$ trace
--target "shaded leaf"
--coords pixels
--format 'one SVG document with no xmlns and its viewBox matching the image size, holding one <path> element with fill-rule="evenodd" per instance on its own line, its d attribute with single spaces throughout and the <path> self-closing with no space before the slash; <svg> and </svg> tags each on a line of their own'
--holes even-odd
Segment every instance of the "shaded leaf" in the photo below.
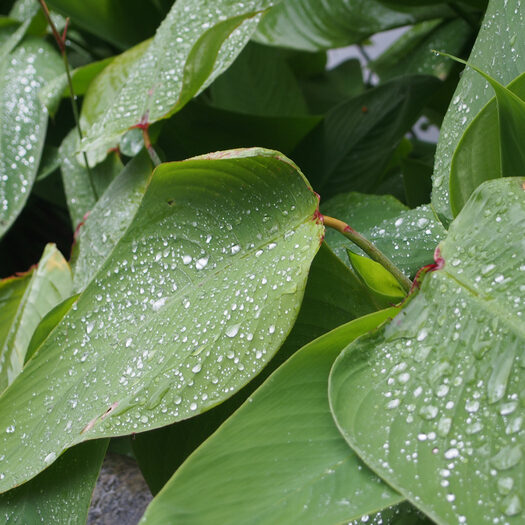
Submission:
<svg viewBox="0 0 525 525">
<path fill-rule="evenodd" d="M 524 110 L 525 104 L 522 99 L 525 98 L 525 73 L 509 84 L 508 89 L 503 91 L 499 87 L 500 94 L 490 101 L 478 114 L 466 130 L 460 141 L 452 159 L 450 175 L 450 200 L 452 212 L 457 215 L 475 189 L 484 181 L 517 173 L 522 169 L 525 162 L 521 140 L 525 131 L 519 129 L 525 125 Z M 517 99 L 511 99 L 508 104 L 500 102 L 501 98 L 507 99 L 505 93 L 511 91 Z"/>
<path fill-rule="evenodd" d="M 522 179 L 499 179 L 487 182 L 478 188 L 450 228 L 448 237 L 440 245 L 441 268 L 425 277 L 420 291 L 390 324 L 350 345 L 335 362 L 330 379 L 331 406 L 339 428 L 352 447 L 369 466 L 437 523 L 522 523 L 521 501 L 525 481 L 522 456 L 524 407 L 520 400 L 523 395 L 523 287 L 525 283 L 525 266 L 523 256 L 523 237 L 517 233 L 525 219 L 525 203 Z"/>
<path fill-rule="evenodd" d="M 21 372 L 31 337 L 40 321 L 52 308 L 71 294 L 72 286 L 72 280 L 69 265 L 54 245 L 47 245 L 37 267 L 19 277 L 8 278 L 0 281 L 1 326 L 0 337 L 0 391 L 4 390 Z"/>
<path fill-rule="evenodd" d="M 79 141 L 77 129 L 72 129 L 64 140 L 59 149 L 60 164 L 65 194 L 73 227 L 77 227 L 83 220 L 86 214 L 92 210 L 99 198 L 114 179 L 122 170 L 123 166 L 118 154 L 113 152 L 102 162 L 88 171 L 84 165 L 84 161 L 77 153 Z"/>
<path fill-rule="evenodd" d="M 326 198 L 335 194 L 350 190 L 370 192 L 377 187 L 394 152 L 406 133 L 416 121 L 433 90 L 439 88 L 440 82 L 433 76 L 407 76 L 381 85 L 336 106 L 328 112 L 322 125 L 313 131 L 298 147 L 294 157 L 304 170 L 316 191 Z"/>
<path fill-rule="evenodd" d="M 88 217 L 79 228 L 76 235 L 72 255 L 73 279 L 73 287 L 75 291 L 82 291 L 91 281 L 121 238 L 131 223 L 142 200 L 152 171 L 152 166 L 148 156 L 145 152 L 132 159 L 119 175 L 115 178 L 90 212 Z"/>
<path fill-rule="evenodd" d="M 374 33 L 402 26 L 411 25 L 419 21 L 453 15 L 452 11 L 443 6 L 431 7 L 412 7 L 398 6 L 394 9 L 388 7 L 376 0 L 354 0 L 350 2 L 343 0 L 335 0 L 320 3 L 316 0 L 288 0 L 273 8 L 264 18 L 256 34 L 256 39 L 262 43 L 311 51 L 341 47 L 361 42 Z"/>
<path fill-rule="evenodd" d="M 469 58 L 469 62 L 473 63 L 504 84 L 507 84 L 525 70 L 525 42 L 520 36 L 525 23 L 521 0 L 509 0 L 505 3 L 498 0 L 490 0 L 483 24 Z M 443 122 L 437 149 L 433 180 L 432 204 L 439 217 L 447 223 L 453 218 L 449 197 L 449 177 L 453 154 L 463 134 L 472 121 L 493 95 L 493 90 L 479 74 L 472 70 L 466 70 L 462 76 Z"/>
<path fill-rule="evenodd" d="M 222 0 L 211 3 L 207 0 L 177 0 L 142 57 L 132 64 L 126 82 L 119 87 L 117 95 L 106 109 L 87 131 L 84 148 L 104 151 L 113 145 L 124 132 L 136 125 L 154 122 L 176 112 L 226 70 L 248 41 L 259 20 L 261 12 L 274 4 L 273 0 L 252 0 L 241 2 Z"/>
<path fill-rule="evenodd" d="M 29 38 L 19 45 L 7 59 L 0 62 L 0 237 L 7 231 L 24 206 L 37 173 L 47 126 L 47 115 L 37 98 L 38 89 L 61 71 L 62 65 L 60 58 L 50 45 L 39 39 Z M 32 89 L 25 89 L 30 84 Z"/>
<path fill-rule="evenodd" d="M 446 233 L 429 206 L 422 206 L 411 211 L 391 196 L 380 196 L 348 193 L 336 196 L 322 205 L 321 209 L 322 213 L 342 220 L 375 244 L 383 252 L 408 276 L 413 276 L 419 268 L 432 262 L 434 251 L 438 243 L 445 237 Z M 355 253 L 363 255 L 362 251 L 349 241 L 337 231 L 329 229 L 326 233 L 326 242 L 346 265 L 348 260 L 346 250 L 349 249 Z"/>
<path fill-rule="evenodd" d="M 86 522 L 92 494 L 106 450 L 109 440 L 103 439 L 81 444 L 67 451 L 51 466 L 31 481 L 0 496 L 0 513 L 5 521 L 11 524 L 24 525 L 40 523 L 53 524 L 81 524 Z"/>
<path fill-rule="evenodd" d="M 142 520 L 142 524 L 186 522 L 202 524 L 231 523 L 315 523 L 336 524 L 365 515 L 382 507 L 387 507 L 400 501 L 400 497 L 363 467 L 338 433 L 329 411 L 327 391 L 328 374 L 335 358 L 346 345 L 393 315 L 396 310 L 392 309 L 370 315 L 338 328 L 303 348 L 273 374 L 219 430 L 188 458 L 149 506 Z"/>
<path fill-rule="evenodd" d="M 88 439 L 126 434 L 159 427 L 200 413 L 230 397 L 260 371 L 281 345 L 297 317 L 310 264 L 320 244 L 324 229 L 317 221 L 317 199 L 296 166 L 276 152 L 255 149 L 223 152 L 178 163 L 167 164 L 157 167 L 135 218 L 90 285 L 0 399 L 0 428 L 14 427 L 12 431 L 1 434 L 5 476 L 0 482 L 3 491 L 31 478 L 54 461 L 65 448 Z M 41 395 L 33 397 L 34 384 L 38 384 Z"/>
</svg>

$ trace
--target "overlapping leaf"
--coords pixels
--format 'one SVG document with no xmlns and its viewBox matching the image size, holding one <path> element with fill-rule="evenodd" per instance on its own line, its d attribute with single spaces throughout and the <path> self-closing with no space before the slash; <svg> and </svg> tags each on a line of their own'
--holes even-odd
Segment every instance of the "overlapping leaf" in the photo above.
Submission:
<svg viewBox="0 0 525 525">
<path fill-rule="evenodd" d="M 6 490 L 32 477 L 54 461 L 64 449 L 76 443 L 96 437 L 125 434 L 159 427 L 204 411 L 231 396 L 260 371 L 285 339 L 298 313 L 311 260 L 319 248 L 324 228 L 316 221 L 317 199 L 294 164 L 274 151 L 240 149 L 158 167 L 134 220 L 90 285 L 0 399 L 1 448 L 5 457 L 1 464 L 0 490 Z M 40 396 L 32 396 L 37 384 Z"/>
<path fill-rule="evenodd" d="M 499 179 L 480 186 L 451 226 L 446 240 L 441 243 L 442 268 L 426 276 L 419 293 L 389 325 L 349 346 L 336 361 L 331 373 L 330 401 L 338 426 L 355 451 L 383 478 L 438 523 L 523 523 L 522 502 L 525 481 L 522 456 L 524 444 L 523 366 L 525 261 L 521 226 L 525 220 L 524 179 Z"/>
<path fill-rule="evenodd" d="M 103 149 L 112 145 L 129 128 L 141 124 L 154 122 L 177 111 L 207 86 L 230 65 L 248 41 L 255 28 L 263 11 L 274 4 L 275 0 L 250 0 L 243 2 L 224 0 L 211 2 L 207 0 L 178 0 L 158 29 L 155 36 L 141 58 L 132 63 L 127 80 L 118 87 L 116 96 L 88 131 L 84 147 L 88 149 Z"/>
<path fill-rule="evenodd" d="M 396 27 L 414 24 L 418 21 L 441 17 L 453 14 L 449 9 L 441 6 L 433 7 L 416 7 L 396 6 L 392 8 L 376 0 L 335 0 L 320 3 L 316 0 L 288 0 L 273 8 L 265 17 L 256 34 L 256 39 L 264 43 L 312 51 L 340 47 L 361 42 L 372 34 Z"/>
<path fill-rule="evenodd" d="M 59 74 L 63 67 L 58 55 L 49 44 L 38 39 L 28 38 L 21 44 L 4 60 L 0 62 L 0 237 L 5 233 L 23 208 L 37 173 L 47 126 L 47 115 L 37 96 L 38 89 L 51 79 Z"/>
<path fill-rule="evenodd" d="M 71 294 L 72 290 L 72 281 L 71 272 L 68 264 L 54 245 L 48 245 L 45 249 L 37 268 L 31 270 L 22 276 L 10 278 L 0 281 L 0 303 L 1 307 L 0 326 L 0 391 L 4 390 L 15 379 L 22 369 L 29 343 L 34 331 L 41 320 L 49 311 Z"/>
<path fill-rule="evenodd" d="M 335 358 L 349 342 L 372 329 L 395 313 L 396 309 L 389 309 L 362 318 L 338 328 L 303 348 L 273 374 L 220 429 L 184 463 L 148 508 L 141 524 L 175 523 L 184 520 L 186 524 L 311 523 L 336 524 L 356 518 L 399 502 L 401 497 L 362 466 L 356 455 L 349 449 L 335 427 L 329 411 L 327 391 L 328 374 Z"/>
<path fill-rule="evenodd" d="M 525 70 L 525 42 L 520 36 L 525 23 L 521 0 L 509 0 L 505 3 L 498 0 L 490 0 L 483 24 L 470 56 L 469 61 L 506 85 Z M 443 122 L 436 155 L 433 182 L 432 203 L 435 210 L 442 219 L 448 222 L 453 218 L 449 200 L 449 176 L 453 154 L 464 132 L 479 112 L 493 96 L 492 87 L 475 71 L 466 69 L 462 76 Z"/>
</svg>

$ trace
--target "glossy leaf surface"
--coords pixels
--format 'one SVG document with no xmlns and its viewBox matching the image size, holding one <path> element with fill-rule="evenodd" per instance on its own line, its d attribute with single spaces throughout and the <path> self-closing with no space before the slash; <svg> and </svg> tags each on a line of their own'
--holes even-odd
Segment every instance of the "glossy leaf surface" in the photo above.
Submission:
<svg viewBox="0 0 525 525">
<path fill-rule="evenodd" d="M 429 205 L 410 210 L 392 196 L 384 196 L 366 195 L 353 192 L 339 195 L 327 201 L 321 208 L 322 213 L 339 218 L 370 240 L 398 266 L 406 275 L 413 276 L 419 268 L 432 262 L 435 248 L 446 235 L 444 228 L 436 218 Z M 347 248 L 360 255 L 364 253 L 337 231 L 328 229 L 326 233 L 326 242 L 343 261 L 348 265 Z"/>
<path fill-rule="evenodd" d="M 498 0 L 490 0 L 480 32 L 468 60 L 505 85 L 525 71 L 525 41 L 520 37 L 525 23 L 521 0 L 509 0 L 505 3 Z M 450 204 L 449 187 L 449 178 L 453 154 L 463 134 L 472 121 L 494 94 L 492 87 L 476 71 L 465 69 L 454 95 L 442 125 L 436 156 L 433 179 L 432 204 L 436 212 L 445 222 L 449 222 L 453 217 Z"/>
<path fill-rule="evenodd" d="M 397 6 L 393 9 L 376 0 L 335 0 L 320 3 L 316 0 L 288 0 L 274 8 L 265 16 L 256 34 L 256 39 L 262 43 L 311 51 L 341 47 L 361 42 L 374 33 L 397 27 L 414 24 L 418 21 L 435 18 L 452 14 L 450 10 L 441 6 L 408 8 L 404 6 Z"/>
<path fill-rule="evenodd" d="M 450 177 L 450 200 L 453 213 L 457 215 L 475 189 L 484 181 L 500 177 L 504 177 L 519 170 L 524 164 L 521 140 L 525 131 L 519 128 L 525 125 L 525 114 L 523 110 L 525 95 L 525 74 L 523 74 L 508 85 L 508 90 L 520 98 L 507 104 L 499 102 L 498 97 L 493 98 L 478 114 L 467 129 L 460 141 L 452 159 Z M 503 99 L 507 98 L 504 91 L 498 96 Z"/>
<path fill-rule="evenodd" d="M 294 163 L 274 152 L 258 149 L 223 152 L 157 168 L 132 223 L 90 285 L 0 399 L 0 426 L 9 430 L 0 436 L 5 457 L 0 489 L 5 490 L 32 477 L 52 463 L 65 448 L 90 438 L 128 434 L 158 427 L 201 413 L 232 395 L 258 373 L 281 345 L 297 317 L 310 264 L 320 244 L 324 228 L 316 221 L 317 199 Z M 31 395 L 35 384 L 39 384 L 40 396 Z"/>
<path fill-rule="evenodd" d="M 0 281 L 0 391 L 4 390 L 18 375 L 22 369 L 31 337 L 42 318 L 54 307 L 69 296 L 72 291 L 72 278 L 69 266 L 61 254 L 54 245 L 48 245 L 45 250 L 37 267 L 18 277 L 9 278 Z"/>
<path fill-rule="evenodd" d="M 245 45 L 256 27 L 262 12 L 273 5 L 273 0 L 251 0 L 243 2 L 224 0 L 211 2 L 207 0 L 177 0 L 141 58 L 131 64 L 128 78 L 119 88 L 116 96 L 87 132 L 84 147 L 90 150 L 110 146 L 128 129 L 139 124 L 152 123 L 177 111 L 227 69 Z"/>
<path fill-rule="evenodd" d="M 352 447 L 372 469 L 438 523 L 523 523 L 522 505 L 524 478 L 522 451 L 524 445 L 523 366 L 525 264 L 523 254 L 523 237 L 516 233 L 525 219 L 525 192 L 522 179 L 499 179 L 480 186 L 451 226 L 446 240 L 441 243 L 442 268 L 426 275 L 419 292 L 389 325 L 349 346 L 338 358 L 331 372 L 330 397 L 332 410 L 341 431 Z"/>
<path fill-rule="evenodd" d="M 62 63 L 52 46 L 41 40 L 32 38 L 24 40 L 5 60 L 0 62 L 0 237 L 5 233 L 23 208 L 36 176 L 45 137 L 47 122 L 47 114 L 37 98 L 38 89 L 61 71 Z M 32 89 L 25 89 L 30 84 Z"/>
<path fill-rule="evenodd" d="M 400 496 L 364 468 L 339 434 L 330 415 L 327 392 L 328 375 L 334 359 L 349 342 L 373 329 L 397 311 L 390 309 L 367 316 L 340 327 L 303 348 L 273 374 L 180 468 L 148 508 L 141 523 L 150 524 L 179 522 L 204 524 L 227 523 L 313 523 L 336 524 L 365 515 L 382 505 L 386 507 L 400 501 Z"/>
</svg>

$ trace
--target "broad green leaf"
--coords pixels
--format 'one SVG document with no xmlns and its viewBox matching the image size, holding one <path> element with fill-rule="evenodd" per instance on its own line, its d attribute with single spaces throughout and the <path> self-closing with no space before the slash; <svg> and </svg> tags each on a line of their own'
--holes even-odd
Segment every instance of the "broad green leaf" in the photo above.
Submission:
<svg viewBox="0 0 525 525">
<path fill-rule="evenodd" d="M 19 24 L 19 27 L 14 31 L 6 38 L 4 37 L 0 42 L 0 64 L 7 60 L 8 56 L 23 38 L 31 22 L 30 18 Z"/>
<path fill-rule="evenodd" d="M 374 296 L 379 296 L 381 299 L 397 303 L 403 299 L 406 295 L 403 289 L 393 275 L 389 272 L 380 264 L 364 256 L 358 255 L 347 249 L 348 256 L 353 269 L 358 276 Z"/>
<path fill-rule="evenodd" d="M 233 413 L 273 371 L 300 348 L 333 329 L 352 320 L 373 312 L 380 306 L 389 305 L 388 300 L 378 304 L 373 301 L 368 292 L 349 268 L 323 243 L 312 262 L 300 311 L 292 330 L 276 355 L 259 375 L 234 396 L 225 402 L 203 414 L 167 427 L 136 435 L 132 443 L 134 452 L 141 469 L 148 484 L 154 494 L 160 490 L 183 461 Z"/>
<path fill-rule="evenodd" d="M 250 0 L 242 2 L 230 0 L 221 0 L 211 3 L 207 0 L 178 0 L 174 5 L 141 58 L 132 63 L 128 78 L 120 87 L 116 96 L 106 110 L 87 132 L 83 148 L 98 150 L 111 146 L 125 132 L 131 127 L 155 122 L 176 112 L 226 70 L 248 41 L 256 27 L 262 12 L 274 4 L 274 0 Z"/>
<path fill-rule="evenodd" d="M 524 12 L 521 6 L 521 0 L 509 0 L 505 3 L 500 0 L 490 0 L 483 24 L 468 60 L 502 83 L 507 84 L 525 71 L 525 42 L 520 36 L 525 25 Z M 467 69 L 462 76 L 443 122 L 437 149 L 433 180 L 432 204 L 437 214 L 443 221 L 448 222 L 453 218 L 450 204 L 449 189 L 449 178 L 453 154 L 463 134 L 472 121 L 494 94 L 492 87 L 475 71 Z"/>
<path fill-rule="evenodd" d="M 440 83 L 434 76 L 407 76 L 386 83 L 347 100 L 336 106 L 328 112 L 322 125 L 315 129 L 299 146 L 294 156 L 308 177 L 316 191 L 326 198 L 338 193 L 351 190 L 369 192 L 374 191 L 381 181 L 386 167 L 400 142 L 419 116 L 426 102 Z"/>
<path fill-rule="evenodd" d="M 447 233 L 428 205 L 411 210 L 391 196 L 380 196 L 348 193 L 335 196 L 320 207 L 322 213 L 342 220 L 375 244 L 385 254 L 408 276 L 413 276 L 419 268 L 432 262 L 435 248 Z M 326 233 L 326 242 L 347 265 L 348 261 L 346 250 L 348 249 L 363 256 L 363 252 L 349 241 L 337 231 L 329 229 Z"/>
<path fill-rule="evenodd" d="M 478 114 L 466 130 L 460 141 L 452 159 L 450 175 L 450 200 L 452 212 L 457 215 L 475 189 L 484 181 L 517 173 L 522 169 L 525 162 L 521 140 L 524 132 L 519 128 L 525 125 L 524 111 L 525 85 L 525 73 L 509 84 L 508 89 L 503 91 L 499 88 L 500 94 L 492 99 Z M 507 100 L 506 92 L 511 91 L 517 99 L 510 99 L 508 104 L 499 101 L 502 97 Z"/>
<path fill-rule="evenodd" d="M 37 13 L 39 9 L 38 0 L 16 0 L 13 5 L 9 13 L 9 16 L 15 19 L 22 21 L 32 17 Z"/>
<path fill-rule="evenodd" d="M 53 173 L 60 167 L 60 163 L 59 148 L 54 146 L 46 145 L 43 150 L 36 180 L 36 182 L 40 181 L 44 179 Z"/>
<path fill-rule="evenodd" d="M 51 116 L 55 115 L 62 99 L 70 96 L 66 72 L 55 78 L 45 85 L 39 93 L 40 101 L 47 107 L 48 111 Z M 78 68 L 71 72 L 71 77 L 75 96 L 80 96 L 85 94 L 94 79 L 102 71 L 113 61 L 113 56 L 103 60 L 97 61 Z"/>
<path fill-rule="evenodd" d="M 78 26 L 119 47 L 125 49 L 152 36 L 166 12 L 158 7 L 158 3 L 150 0 L 84 0 L 80 1 L 60 0 L 47 0 L 48 5 L 65 16 L 70 17 L 73 27 Z"/>
<path fill-rule="evenodd" d="M 0 282 L 0 297 L 1 311 L 0 334 L 0 391 L 4 390 L 20 373 L 24 364 L 26 352 L 32 335 L 40 321 L 52 308 L 71 294 L 72 286 L 72 279 L 69 265 L 54 245 L 47 245 L 37 267 L 19 277 L 8 278 Z"/>
<path fill-rule="evenodd" d="M 0 448 L 5 455 L 0 490 L 6 490 L 30 478 L 52 463 L 64 449 L 85 440 L 148 430 L 196 415 L 227 399 L 259 373 L 281 345 L 297 317 L 310 265 L 325 230 L 317 221 L 317 198 L 296 166 L 282 155 L 268 150 L 253 149 L 223 152 L 157 167 L 136 216 L 94 279 L 0 399 L 0 428 L 10 429 L 0 436 Z M 41 395 L 32 396 L 36 384 Z"/>
<path fill-rule="evenodd" d="M 26 525 L 39 523 L 52 524 L 85 524 L 93 491 L 106 450 L 108 442 L 107 438 L 81 444 L 67 451 L 51 466 L 31 481 L 0 496 L 0 514 L 5 523 L 20 525 Z"/>
<path fill-rule="evenodd" d="M 358 95 L 364 91 L 364 85 L 361 64 L 358 59 L 350 59 L 330 70 L 326 70 L 312 77 L 301 80 L 301 86 L 308 104 L 310 111 L 315 114 L 323 114 L 336 105 L 351 97 Z"/>
<path fill-rule="evenodd" d="M 298 83 L 290 67 L 285 60 L 285 55 L 278 49 L 253 43 L 249 43 L 228 70 L 216 80 L 210 87 L 210 93 L 212 104 L 216 107 L 224 109 L 253 115 L 286 117 L 306 115 L 308 112 L 306 104 Z"/>
<path fill-rule="evenodd" d="M 187 524 L 311 523 L 338 524 L 399 502 L 401 497 L 364 468 L 339 434 L 330 413 L 327 392 L 328 375 L 334 359 L 347 344 L 395 314 L 395 308 L 375 313 L 342 326 L 306 346 L 276 371 L 179 469 L 147 509 L 141 524 L 175 523 L 183 520 Z"/>
<path fill-rule="evenodd" d="M 47 115 L 37 98 L 38 89 L 61 71 L 62 63 L 58 55 L 49 44 L 39 39 L 28 38 L 22 43 L 4 60 L 0 62 L 0 237 L 7 231 L 24 206 L 37 173 L 47 126 Z"/>
<path fill-rule="evenodd" d="M 99 198 L 114 179 L 122 170 L 123 166 L 117 153 L 112 153 L 100 164 L 87 170 L 84 164 L 84 159 L 77 154 L 79 142 L 78 131 L 74 127 L 63 141 L 59 149 L 60 164 L 65 194 L 72 223 L 75 228 L 82 222 L 88 212 L 92 210 Z"/>
<path fill-rule="evenodd" d="M 256 144 L 263 147 L 277 150 L 290 155 L 294 149 L 321 121 L 321 117 L 307 116 L 288 117 L 274 116 L 263 116 L 247 115 L 206 106 L 197 102 L 191 102 L 184 108 L 164 123 L 159 139 L 159 144 L 170 160 L 180 160 L 212 151 L 242 147 L 250 147 Z"/>
<path fill-rule="evenodd" d="M 349 346 L 334 363 L 330 381 L 331 406 L 339 428 L 354 450 L 369 466 L 437 523 L 523 523 L 522 502 L 525 483 L 522 453 L 524 443 L 523 368 L 525 260 L 523 254 L 523 236 L 519 233 L 525 219 L 524 179 L 498 179 L 481 185 L 451 225 L 448 237 L 440 245 L 441 268 L 426 276 L 419 292 L 389 325 Z"/>
<path fill-rule="evenodd" d="M 411 25 L 419 21 L 453 15 L 451 9 L 442 6 L 432 7 L 412 7 L 398 6 L 394 9 L 387 7 L 377 0 L 333 0 L 319 3 L 318 0 L 288 0 L 273 8 L 265 16 L 259 27 L 255 39 L 262 43 L 311 51 L 341 47 L 361 42 L 374 33 L 406 25 Z"/>
<path fill-rule="evenodd" d="M 73 279 L 73 287 L 75 291 L 82 291 L 91 281 L 121 238 L 131 223 L 143 198 L 153 168 L 145 150 L 142 154 L 132 159 L 119 175 L 115 178 L 90 212 L 87 218 L 79 228 L 76 234 L 72 255 Z"/>
<path fill-rule="evenodd" d="M 431 51 L 435 49 L 444 49 L 455 55 L 460 55 L 472 36 L 472 28 L 462 19 L 453 19 L 451 20 L 436 20 L 426 21 L 416 25 L 404 34 L 397 40 L 382 54 L 376 59 L 370 63 L 370 68 L 379 75 L 383 82 L 398 76 L 410 74 L 423 74 L 434 75 L 443 80 L 447 77 L 453 64 L 442 57 Z"/>
</svg>

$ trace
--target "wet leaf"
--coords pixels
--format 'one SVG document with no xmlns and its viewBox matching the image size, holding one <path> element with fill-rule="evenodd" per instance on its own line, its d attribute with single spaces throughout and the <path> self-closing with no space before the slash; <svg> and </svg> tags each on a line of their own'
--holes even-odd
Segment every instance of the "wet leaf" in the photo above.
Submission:
<svg viewBox="0 0 525 525">
<path fill-rule="evenodd" d="M 49 524 L 86 523 L 91 498 L 109 440 L 102 439 L 81 444 L 67 451 L 51 466 L 31 481 L 0 496 L 0 514 L 6 523 L 20 525 L 43 523 Z"/>
<path fill-rule="evenodd" d="M 508 84 L 525 70 L 525 42 L 520 36 L 525 23 L 524 12 L 521 6 L 521 0 L 508 0 L 504 3 L 500 0 L 490 0 L 482 26 L 468 60 L 504 84 Z M 432 204 L 439 217 L 447 223 L 453 219 L 449 194 L 449 178 L 453 154 L 463 134 L 472 121 L 494 94 L 492 87 L 475 71 L 468 69 L 464 71 L 442 125 L 436 154 L 433 181 Z"/>
<path fill-rule="evenodd" d="M 222 523 L 311 523 L 338 524 L 399 502 L 400 496 L 364 468 L 339 434 L 329 411 L 327 391 L 328 374 L 335 358 L 349 342 L 372 329 L 396 313 L 394 308 L 364 317 L 340 327 L 306 346 L 283 365 L 183 464 L 148 508 L 141 524 L 174 523 L 183 519 L 185 523 L 211 524 Z"/>
<path fill-rule="evenodd" d="M 114 179 L 122 170 L 123 166 L 118 154 L 113 152 L 101 163 L 91 168 L 89 172 L 86 168 L 82 156 L 77 153 L 79 142 L 78 131 L 74 127 L 63 141 L 59 149 L 60 165 L 64 190 L 72 223 L 75 229 L 82 222 L 86 214 L 92 210 L 99 198 Z"/>
<path fill-rule="evenodd" d="M 274 8 L 265 16 L 256 34 L 256 39 L 262 43 L 311 51 L 341 47 L 361 42 L 374 33 L 406 25 L 411 25 L 419 21 L 453 15 L 452 11 L 443 6 L 431 7 L 415 7 L 397 6 L 393 9 L 376 0 L 335 0 L 320 3 L 316 0 L 288 0 Z"/>
<path fill-rule="evenodd" d="M 162 165 L 156 169 L 136 216 L 92 282 L 0 399 L 0 428 L 9 429 L 0 436 L 3 453 L 1 491 L 31 478 L 54 461 L 65 448 L 88 439 L 145 431 L 199 414 L 231 396 L 259 372 L 282 344 L 298 313 L 310 264 L 320 244 L 324 228 L 316 222 L 317 198 L 293 163 L 276 152 L 255 149 L 224 152 L 182 162 Z M 37 383 L 40 396 L 31 395 Z"/>
<path fill-rule="evenodd" d="M 145 151 L 131 160 L 125 168 L 112 182 L 93 208 L 77 232 L 72 253 L 73 281 L 73 287 L 75 291 L 82 291 L 91 281 L 121 238 L 131 223 L 143 198 L 152 170 L 152 166 L 149 158 Z"/>
<path fill-rule="evenodd" d="M 440 244 L 444 267 L 426 275 L 419 292 L 390 324 L 352 344 L 338 358 L 331 372 L 330 393 L 331 406 L 339 428 L 351 446 L 369 466 L 437 523 L 522 523 L 521 506 L 525 481 L 522 456 L 523 440 L 523 363 L 525 266 L 523 255 L 523 237 L 518 233 L 525 219 L 523 179 L 500 179 L 485 183 L 477 189 L 450 228 L 448 237 Z"/>
<path fill-rule="evenodd" d="M 4 60 L 0 62 L 0 237 L 7 231 L 24 206 L 37 173 L 47 126 L 47 114 L 37 98 L 38 89 L 62 70 L 62 63 L 58 55 L 50 45 L 40 39 L 28 38 L 21 44 Z M 31 89 L 25 89 L 30 84 Z"/>
<path fill-rule="evenodd" d="M 226 70 L 246 44 L 256 27 L 262 12 L 274 4 L 273 0 L 250 0 L 243 2 L 197 0 L 177 0 L 141 58 L 131 63 L 127 80 L 119 86 L 118 93 L 106 109 L 87 131 L 84 148 L 98 150 L 113 146 L 120 136 L 130 128 L 143 123 L 152 123 L 176 112 Z"/>
<path fill-rule="evenodd" d="M 4 390 L 18 376 L 24 364 L 26 354 L 32 335 L 42 318 L 54 307 L 69 296 L 72 290 L 72 281 L 71 272 L 68 264 L 55 246 L 50 244 L 46 248 L 37 267 L 18 277 L 13 277 L 0 281 L 1 328 L 0 337 L 0 391 Z"/>
<path fill-rule="evenodd" d="M 522 157 L 523 147 L 521 143 L 523 132 L 520 128 L 524 122 L 525 74 L 522 74 L 508 85 L 508 90 L 520 98 L 519 102 L 515 100 L 508 105 L 497 102 L 498 97 L 494 97 L 478 114 L 466 130 L 460 141 L 452 159 L 450 177 L 450 199 L 452 212 L 457 215 L 475 189 L 484 181 L 517 173 L 522 169 L 525 161 Z M 506 99 L 504 90 L 499 96 Z"/>
<path fill-rule="evenodd" d="M 339 195 L 327 201 L 321 208 L 322 213 L 344 221 L 372 242 L 384 253 L 408 276 L 413 276 L 420 267 L 433 262 L 434 250 L 447 233 L 428 205 L 409 210 L 392 196 L 384 196 L 366 195 L 353 192 Z M 326 231 L 326 242 L 343 261 L 348 265 L 347 249 L 363 256 L 363 252 L 338 232 L 330 229 Z"/>
</svg>

